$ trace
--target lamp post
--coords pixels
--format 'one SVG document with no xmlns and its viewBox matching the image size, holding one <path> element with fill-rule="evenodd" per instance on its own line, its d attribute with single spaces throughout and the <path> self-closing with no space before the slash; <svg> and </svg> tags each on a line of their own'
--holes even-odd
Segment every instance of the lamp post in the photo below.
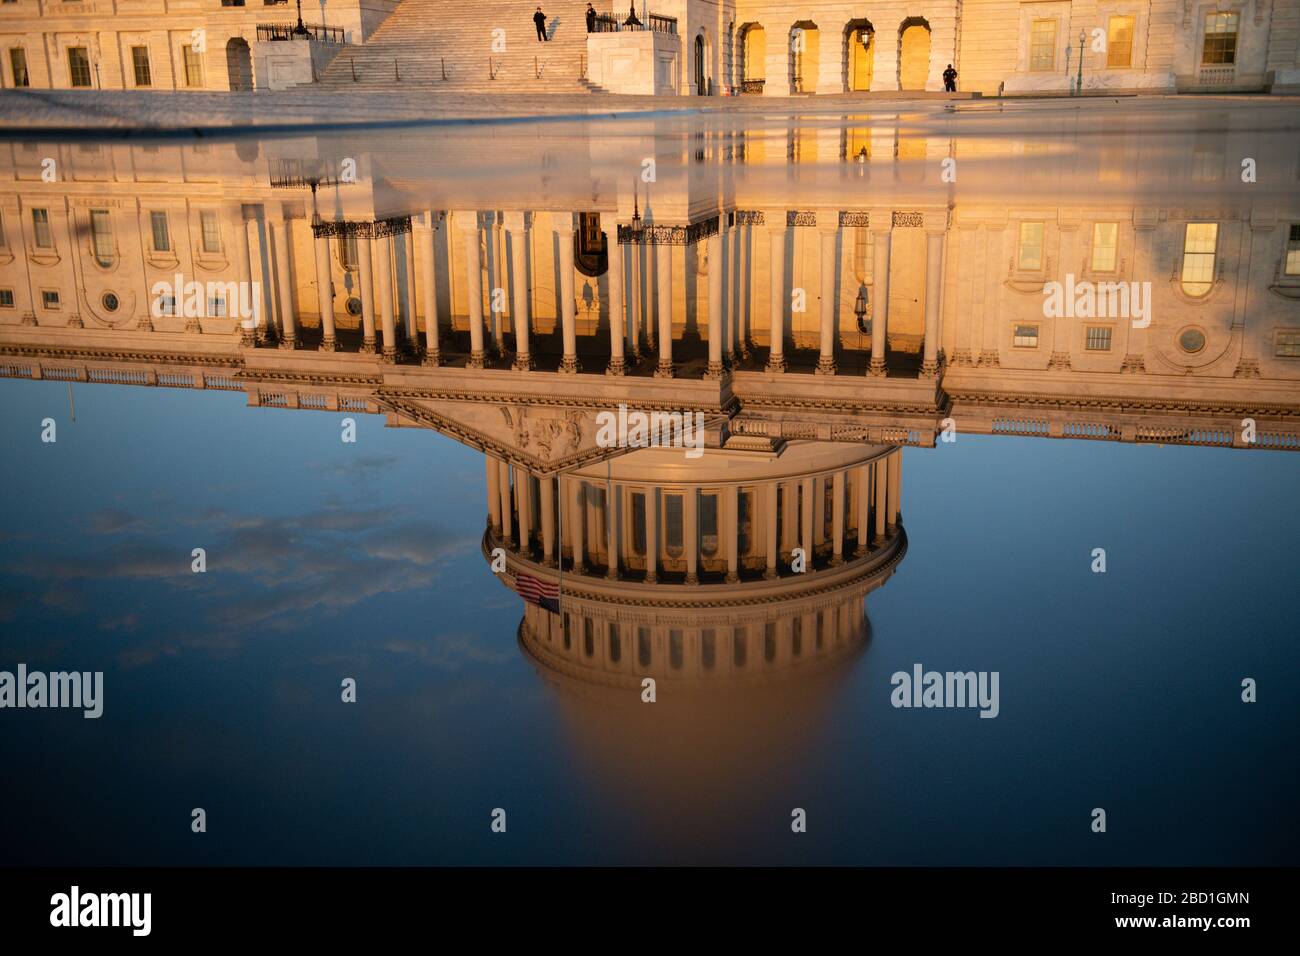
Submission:
<svg viewBox="0 0 1300 956">
<path fill-rule="evenodd" d="M 1080 49 L 1080 55 L 1078 61 L 1078 70 L 1076 88 L 1077 95 L 1081 95 L 1082 91 L 1082 72 L 1084 53 L 1084 46 L 1086 38 L 1085 31 L 1081 28 L 1079 37 Z"/>
<path fill-rule="evenodd" d="M 860 285 L 853 309 L 856 317 L 859 334 L 859 347 L 858 351 L 859 367 L 862 368 L 862 338 L 864 334 L 869 335 L 871 331 L 871 324 L 866 318 L 869 303 L 867 290 L 865 285 Z"/>
<path fill-rule="evenodd" d="M 296 37 L 306 37 L 310 35 L 304 24 L 302 17 L 301 4 L 301 0 L 296 0 L 297 16 L 297 21 L 292 33 Z"/>
</svg>

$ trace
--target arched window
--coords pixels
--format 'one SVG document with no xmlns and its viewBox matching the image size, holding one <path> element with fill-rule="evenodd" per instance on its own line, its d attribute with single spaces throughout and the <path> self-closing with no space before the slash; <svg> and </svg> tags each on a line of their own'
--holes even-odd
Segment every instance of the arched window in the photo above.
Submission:
<svg viewBox="0 0 1300 956">
<path fill-rule="evenodd" d="M 596 277 L 605 273 L 608 269 L 608 254 L 605 233 L 601 230 L 599 213 L 589 212 L 581 212 L 579 216 L 578 228 L 574 231 L 575 255 L 575 266 L 581 274 L 591 277 Z"/>
<path fill-rule="evenodd" d="M 872 85 L 875 53 L 875 35 L 873 26 L 866 20 L 855 20 L 847 24 L 845 36 L 847 68 L 847 90 L 852 91 L 869 91 Z"/>
<path fill-rule="evenodd" d="M 766 70 L 766 39 L 764 27 L 754 24 L 744 29 L 742 44 L 742 82 L 756 84 L 756 88 L 746 88 L 744 92 L 761 92 Z"/>
<path fill-rule="evenodd" d="M 819 61 L 819 31 L 817 25 L 810 21 L 800 21 L 792 27 L 789 40 L 790 56 L 790 71 L 791 93 L 817 93 Z"/>
<path fill-rule="evenodd" d="M 899 39 L 899 90 L 924 90 L 928 79 L 931 41 L 930 28 L 928 22 L 922 18 L 916 17 L 903 21 Z"/>
<path fill-rule="evenodd" d="M 108 210 L 91 210 L 90 215 L 92 249 L 96 261 L 101 267 L 108 268 L 114 263 L 114 242 L 110 214 Z"/>
<path fill-rule="evenodd" d="M 1199 297 L 1206 295 L 1212 287 L 1215 271 L 1218 223 L 1186 223 L 1181 280 L 1181 288 L 1188 296 Z"/>
</svg>

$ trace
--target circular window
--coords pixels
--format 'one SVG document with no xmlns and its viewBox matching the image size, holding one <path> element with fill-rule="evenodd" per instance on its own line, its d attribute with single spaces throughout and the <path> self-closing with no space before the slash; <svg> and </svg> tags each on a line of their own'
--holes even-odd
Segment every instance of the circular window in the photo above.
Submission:
<svg viewBox="0 0 1300 956">
<path fill-rule="evenodd" d="M 362 304 L 360 299 L 356 297 L 349 297 L 346 303 L 346 309 L 349 315 L 354 316 L 358 316 L 362 314 Z"/>
<path fill-rule="evenodd" d="M 102 307 L 108 312 L 115 312 L 118 310 L 120 303 L 116 294 L 112 292 L 105 292 L 101 299 Z"/>
<path fill-rule="evenodd" d="M 1189 328 L 1184 330 L 1180 335 L 1178 341 L 1180 347 L 1184 352 L 1191 353 L 1196 353 L 1202 350 L 1205 346 L 1206 342 L 1204 334 L 1200 330 L 1193 328 Z"/>
</svg>

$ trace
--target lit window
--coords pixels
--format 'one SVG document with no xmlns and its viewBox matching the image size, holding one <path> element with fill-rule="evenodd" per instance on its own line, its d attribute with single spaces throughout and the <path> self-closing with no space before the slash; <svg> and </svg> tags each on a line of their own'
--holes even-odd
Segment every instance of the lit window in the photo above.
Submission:
<svg viewBox="0 0 1300 956">
<path fill-rule="evenodd" d="M 93 253 L 98 264 L 106 268 L 113 264 L 114 257 L 114 248 L 111 221 L 108 210 L 92 210 L 90 214 L 91 236 Z"/>
<path fill-rule="evenodd" d="M 1040 271 L 1043 267 L 1043 246 L 1044 224 L 1040 222 L 1021 222 L 1019 229 L 1018 268 L 1024 271 Z"/>
<path fill-rule="evenodd" d="M 1182 288 L 1185 293 L 1192 296 L 1202 296 L 1209 292 L 1214 278 L 1218 223 L 1188 223 L 1186 226 L 1181 281 Z"/>
<path fill-rule="evenodd" d="M 10 309 L 13 308 L 15 303 L 13 289 L 0 289 L 0 308 Z"/>
<path fill-rule="evenodd" d="M 92 86 L 89 56 L 86 47 L 70 47 L 67 51 L 70 79 L 70 86 L 78 88 L 88 87 Z"/>
<path fill-rule="evenodd" d="M 206 253 L 219 253 L 221 249 L 220 233 L 219 226 L 215 212 L 203 210 L 200 214 L 201 236 L 201 243 L 202 251 Z"/>
<path fill-rule="evenodd" d="M 1275 354 L 1279 357 L 1300 357 L 1300 331 L 1284 331 L 1277 334 Z"/>
<path fill-rule="evenodd" d="M 1131 67 L 1135 17 L 1131 16 L 1111 16 L 1108 21 L 1107 42 L 1107 67 Z"/>
<path fill-rule="evenodd" d="M 1099 222 L 1094 224 L 1092 246 L 1092 270 L 1098 272 L 1111 272 L 1115 270 L 1117 258 L 1118 224 Z"/>
<path fill-rule="evenodd" d="M 42 290 L 42 300 L 43 308 L 50 310 L 58 310 L 60 307 L 60 295 L 58 291 L 48 290 Z"/>
<path fill-rule="evenodd" d="M 1034 19 L 1031 24 L 1030 47 L 1030 70 L 1040 71 L 1053 69 L 1056 43 L 1057 25 L 1057 19 Z"/>
<path fill-rule="evenodd" d="M 25 88 L 30 86 L 30 79 L 24 48 L 11 48 L 10 53 L 10 63 L 14 88 Z"/>
<path fill-rule="evenodd" d="M 338 246 L 338 254 L 341 268 L 345 271 L 353 271 L 357 269 L 358 259 L 358 248 L 357 237 L 355 233 L 346 233 Z"/>
<path fill-rule="evenodd" d="M 49 220 L 48 209 L 34 208 L 32 212 L 33 232 L 33 241 L 36 248 L 41 249 L 52 249 L 54 245 Z"/>
<path fill-rule="evenodd" d="M 147 87 L 152 85 L 151 78 L 151 71 L 147 46 L 136 46 L 131 49 L 135 83 L 136 87 Z"/>
<path fill-rule="evenodd" d="M 1085 348 L 1090 351 L 1110 351 L 1112 331 L 1109 327 L 1090 326 L 1086 328 L 1086 337 Z"/>
<path fill-rule="evenodd" d="M 1300 224 L 1290 224 L 1285 265 L 1285 275 L 1300 275 Z"/>
<path fill-rule="evenodd" d="M 153 248 L 155 252 L 171 252 L 171 247 L 167 214 L 161 211 L 152 211 L 150 215 L 151 228 Z"/>
<path fill-rule="evenodd" d="M 1203 48 L 1202 65 L 1234 65 L 1238 33 L 1238 15 L 1234 13 L 1211 13 L 1206 16 Z"/>
<path fill-rule="evenodd" d="M 1037 325 L 1016 325 L 1014 327 L 1013 346 L 1019 348 L 1036 348 L 1038 344 L 1039 328 Z"/>
<path fill-rule="evenodd" d="M 182 48 L 186 86 L 192 88 L 201 88 L 203 84 L 203 72 L 201 54 L 192 46 L 186 46 Z"/>
</svg>

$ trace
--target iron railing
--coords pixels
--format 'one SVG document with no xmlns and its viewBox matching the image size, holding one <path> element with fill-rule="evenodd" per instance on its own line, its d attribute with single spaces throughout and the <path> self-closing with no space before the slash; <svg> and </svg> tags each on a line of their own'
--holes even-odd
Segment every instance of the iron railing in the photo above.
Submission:
<svg viewBox="0 0 1300 956">
<path fill-rule="evenodd" d="M 633 11 L 627 18 L 620 20 L 616 13 L 598 13 L 595 19 L 592 32 L 601 33 L 636 31 L 649 31 L 677 35 L 678 22 L 676 18 L 651 14 L 647 15 L 645 23 L 638 19 Z"/>
<path fill-rule="evenodd" d="M 345 29 L 311 24 L 258 24 L 256 28 L 256 37 L 259 42 L 270 41 L 286 41 L 300 39 L 313 39 L 318 42 L 324 43 L 345 44 Z"/>
</svg>

